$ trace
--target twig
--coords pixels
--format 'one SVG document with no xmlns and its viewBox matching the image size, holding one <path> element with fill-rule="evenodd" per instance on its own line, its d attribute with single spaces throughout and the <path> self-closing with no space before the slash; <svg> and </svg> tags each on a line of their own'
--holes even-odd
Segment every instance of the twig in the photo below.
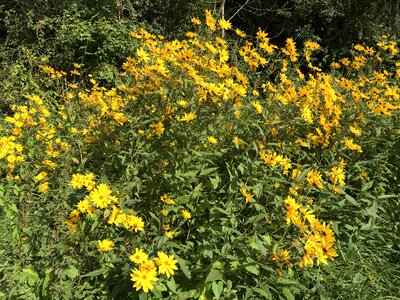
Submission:
<svg viewBox="0 0 400 300">
<path fill-rule="evenodd" d="M 247 0 L 235 13 L 227 20 L 229 21 L 234 17 L 247 5 L 250 0 Z"/>
</svg>

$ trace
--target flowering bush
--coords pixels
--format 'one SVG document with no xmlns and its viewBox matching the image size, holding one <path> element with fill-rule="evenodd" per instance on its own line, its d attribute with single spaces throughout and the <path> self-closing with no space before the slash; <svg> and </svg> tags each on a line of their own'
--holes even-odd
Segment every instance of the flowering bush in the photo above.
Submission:
<svg viewBox="0 0 400 300">
<path fill-rule="evenodd" d="M 384 207 L 388 198 L 398 198 L 390 187 L 391 170 L 389 156 L 396 152 L 391 143 L 398 126 L 400 64 L 396 62 L 397 44 L 384 36 L 374 47 L 355 45 L 354 56 L 334 62 L 331 70 L 323 72 L 313 56 L 320 46 L 311 40 L 299 47 L 293 39 L 288 38 L 284 48 L 271 44 L 266 32 L 260 30 L 252 40 L 224 19 L 216 20 L 207 10 L 205 19 L 192 18 L 192 22 L 197 30 L 186 34 L 187 39 L 168 41 L 143 29 L 129 34 L 139 45 L 135 53 L 124 62 L 120 87 L 104 88 L 89 74 L 90 88 L 84 88 L 77 63 L 69 73 L 44 65 L 39 66 L 59 88 L 55 94 L 26 95 L 26 104 L 12 107 L 13 113 L 1 119 L 0 160 L 2 192 L 8 191 L 2 204 L 14 226 L 13 243 L 32 258 L 21 265 L 20 281 L 37 287 L 33 293 L 37 297 L 46 297 L 60 289 L 53 281 L 76 288 L 72 298 L 137 296 L 141 299 L 159 299 L 163 297 L 182 299 L 196 298 L 203 299 L 274 298 L 282 296 L 292 300 L 296 294 L 311 297 L 310 293 L 322 295 L 325 291 L 308 289 L 308 278 L 322 281 L 320 271 L 337 277 L 335 261 L 339 258 L 338 234 L 346 244 L 351 231 L 374 228 L 378 219 L 378 203 Z M 45 216 L 48 231 L 39 243 L 29 224 Z M 56 262 L 48 261 L 36 265 L 34 259 L 50 251 Z M 62 251 L 43 250 L 44 244 Z"/>
</svg>

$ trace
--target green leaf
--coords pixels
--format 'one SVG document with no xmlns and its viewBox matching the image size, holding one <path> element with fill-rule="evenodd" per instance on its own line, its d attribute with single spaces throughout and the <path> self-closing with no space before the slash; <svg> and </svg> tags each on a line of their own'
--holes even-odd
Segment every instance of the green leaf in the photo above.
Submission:
<svg viewBox="0 0 400 300">
<path fill-rule="evenodd" d="M 46 270 L 46 274 L 42 285 L 42 296 L 45 297 L 49 294 L 47 294 L 47 289 L 49 285 L 50 281 L 52 277 L 51 272 L 51 270 Z"/>
<path fill-rule="evenodd" d="M 217 174 L 217 176 L 213 178 L 214 177 L 210 177 L 210 181 L 212 185 L 214 190 L 216 190 L 218 188 L 219 184 L 221 181 L 220 177 Z"/>
<path fill-rule="evenodd" d="M 262 236 L 264 241 L 267 246 L 271 246 L 272 245 L 272 241 L 270 236 L 268 235 L 264 235 Z"/>
<path fill-rule="evenodd" d="M 188 266 L 187 268 L 186 262 L 177 255 L 174 252 L 174 256 L 177 260 L 180 266 L 180 269 L 188 279 L 191 279 L 191 271 L 190 273 Z"/>
<path fill-rule="evenodd" d="M 193 170 L 189 171 L 181 175 L 187 178 L 196 178 L 197 176 L 197 174 L 199 170 Z"/>
<path fill-rule="evenodd" d="M 173 277 L 171 277 L 171 279 L 166 282 L 166 284 L 170 290 L 174 293 L 176 293 L 176 285 L 175 281 Z"/>
<path fill-rule="evenodd" d="M 212 284 L 212 288 L 215 298 L 215 299 L 219 299 L 222 294 L 223 290 L 224 286 L 223 288 L 223 283 L 222 281 L 218 281 L 218 283 L 215 281 L 213 281 Z"/>
<path fill-rule="evenodd" d="M 362 192 L 364 192 L 368 190 L 372 187 L 374 182 L 372 181 L 371 181 L 367 183 L 362 186 Z"/>
<path fill-rule="evenodd" d="M 211 269 L 210 272 L 206 278 L 205 283 L 214 281 L 222 279 L 222 275 L 221 271 L 220 271 L 216 269 Z"/>
<path fill-rule="evenodd" d="M 352 205 L 359 206 L 360 204 L 351 196 L 347 194 L 345 194 L 345 199 L 349 201 Z"/>
<path fill-rule="evenodd" d="M 331 225 L 332 228 L 336 235 L 340 234 L 339 233 L 338 224 L 337 222 L 332 222 Z"/>
<path fill-rule="evenodd" d="M 396 195 L 381 195 L 376 198 L 378 199 L 386 199 L 393 198 L 397 198 L 400 196 Z"/>
<path fill-rule="evenodd" d="M 255 232 L 254 237 L 255 237 L 258 249 L 261 253 L 261 254 L 265 256 L 267 253 L 266 249 L 263 244 L 261 240 L 258 237 L 256 233 Z"/>
<path fill-rule="evenodd" d="M 79 273 L 78 269 L 74 266 L 70 266 L 68 269 L 64 270 L 64 274 L 71 279 L 72 279 L 76 278 L 79 274 Z"/>
<path fill-rule="evenodd" d="M 34 286 L 37 281 L 39 280 L 39 276 L 38 276 L 37 272 L 29 268 L 24 268 L 22 271 L 22 275 L 26 278 L 28 286 Z"/>
<path fill-rule="evenodd" d="M 102 274 L 105 274 L 107 270 L 103 268 L 99 269 L 98 269 L 94 271 L 88 273 L 84 275 L 81 276 L 83 277 L 94 277 L 98 276 Z"/>
<path fill-rule="evenodd" d="M 360 228 L 360 230 L 367 231 L 371 230 L 372 228 L 372 224 L 370 219 L 368 223 L 363 223 Z"/>
<path fill-rule="evenodd" d="M 371 216 L 376 218 L 377 217 L 377 213 L 378 205 L 376 200 L 374 200 L 371 207 L 367 208 L 365 211 L 368 216 Z"/>
<path fill-rule="evenodd" d="M 231 261 L 230 264 L 231 269 L 235 269 L 237 268 L 242 264 L 237 260 L 233 260 L 235 261 Z"/>
<path fill-rule="evenodd" d="M 205 176 L 210 174 L 219 169 L 219 167 L 211 167 L 213 168 L 209 168 L 201 171 L 200 176 Z"/>
<path fill-rule="evenodd" d="M 251 266 L 246 266 L 245 269 L 251 273 L 257 275 L 259 275 L 259 267 L 256 265 L 249 265 Z"/>
<path fill-rule="evenodd" d="M 266 290 L 259 288 L 253 288 L 253 291 L 259 294 L 265 298 L 266 299 L 272 299 L 272 296 L 268 289 Z"/>
<path fill-rule="evenodd" d="M 284 287 L 283 286 L 282 291 L 285 296 L 287 300 L 295 300 L 295 298 L 293 294 L 291 292 L 289 288 Z"/>
</svg>

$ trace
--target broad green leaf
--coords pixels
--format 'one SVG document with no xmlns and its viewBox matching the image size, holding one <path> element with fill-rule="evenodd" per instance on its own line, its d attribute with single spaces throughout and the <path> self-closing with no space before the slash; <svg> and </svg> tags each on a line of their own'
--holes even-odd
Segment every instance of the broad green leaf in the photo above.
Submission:
<svg viewBox="0 0 400 300">
<path fill-rule="evenodd" d="M 166 283 L 169 289 L 174 293 L 176 293 L 176 285 L 175 281 L 173 277 L 171 277 L 170 280 L 169 279 Z"/>
<path fill-rule="evenodd" d="M 218 281 L 218 283 L 215 281 L 213 281 L 212 284 L 212 288 L 215 298 L 215 299 L 219 299 L 222 294 L 223 290 L 224 286 L 223 288 L 223 283 L 222 281 Z"/>
<path fill-rule="evenodd" d="M 264 241 L 267 246 L 271 246 L 272 244 L 271 237 L 268 235 L 264 235 L 262 236 Z"/>
<path fill-rule="evenodd" d="M 72 279 L 76 278 L 79 274 L 79 272 L 76 268 L 75 266 L 71 266 L 67 269 L 63 271 L 64 274 L 71 279 Z"/>
<path fill-rule="evenodd" d="M 220 271 L 216 269 L 211 269 L 209 273 L 206 278 L 205 283 L 214 281 L 222 279 L 222 275 L 221 271 Z"/>
<path fill-rule="evenodd" d="M 256 265 L 249 265 L 245 267 L 246 270 L 253 274 L 258 275 L 259 275 L 259 267 Z"/>
<path fill-rule="evenodd" d="M 39 276 L 38 276 L 37 272 L 29 268 L 24 268 L 22 271 L 22 275 L 25 276 L 26 280 L 27 280 L 27 284 L 30 286 L 34 286 L 37 281 L 39 280 Z"/>
</svg>

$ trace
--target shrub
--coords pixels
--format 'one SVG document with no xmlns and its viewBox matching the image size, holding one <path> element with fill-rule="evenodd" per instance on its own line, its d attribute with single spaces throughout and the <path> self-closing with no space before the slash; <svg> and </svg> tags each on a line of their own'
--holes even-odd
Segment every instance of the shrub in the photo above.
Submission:
<svg viewBox="0 0 400 300">
<path fill-rule="evenodd" d="M 232 29 L 228 20 L 215 20 L 207 10 L 205 20 L 192 19 L 197 32 L 187 32 L 186 39 L 169 41 L 144 29 L 129 33 L 139 43 L 135 53 L 123 63 L 122 84 L 115 88 L 105 88 L 91 75 L 87 76 L 92 87 L 86 88 L 80 84 L 80 64 L 67 73 L 43 64 L 39 66 L 57 90 L 53 93 L 27 95 L 25 104 L 12 106 L 13 113 L 1 120 L 1 158 L 3 207 L 13 233 L 9 241 L 16 248 L 7 250 L 3 281 L 19 286 L 8 294 L 23 297 L 47 297 L 55 295 L 73 298 L 125 298 L 129 296 L 154 299 L 164 297 L 180 299 L 199 298 L 281 298 L 338 296 L 337 290 L 373 296 L 390 295 L 396 287 L 375 279 L 380 274 L 371 261 L 378 259 L 382 266 L 398 260 L 397 250 L 382 242 L 380 252 L 352 254 L 353 249 L 366 249 L 377 240 L 398 239 L 382 228 L 398 228 L 391 213 L 400 200 L 389 183 L 396 171 L 388 158 L 395 154 L 394 138 L 400 105 L 397 90 L 396 44 L 385 37 L 373 48 L 357 45 L 355 57 L 339 60 L 330 72 L 322 72 L 312 55 L 320 48 L 316 42 L 308 41 L 299 48 L 293 39 L 287 39 L 284 49 L 271 44 L 267 34 L 260 29 L 253 40 L 245 38 L 243 32 Z M 243 37 L 232 41 L 224 38 L 228 33 Z M 356 268 L 366 259 L 365 274 Z M 391 267 L 390 275 L 398 276 L 396 267 Z M 350 277 L 355 289 L 349 288 Z"/>
</svg>

